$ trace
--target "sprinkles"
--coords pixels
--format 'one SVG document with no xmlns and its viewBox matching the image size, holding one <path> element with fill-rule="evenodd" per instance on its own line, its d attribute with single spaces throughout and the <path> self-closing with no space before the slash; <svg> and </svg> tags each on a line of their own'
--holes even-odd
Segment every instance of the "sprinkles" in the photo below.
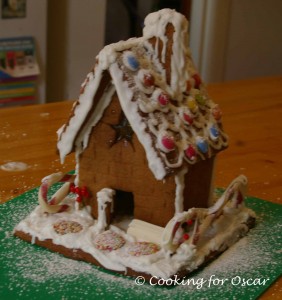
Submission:
<svg viewBox="0 0 282 300">
<path fill-rule="evenodd" d="M 109 251 L 116 250 L 122 247 L 125 243 L 125 241 L 123 237 L 114 232 L 110 231 L 106 231 L 98 235 L 94 238 L 94 245 L 97 249 L 102 250 L 107 250 Z"/>
<path fill-rule="evenodd" d="M 64 221 L 60 221 L 54 224 L 53 223 L 53 227 L 56 233 L 60 235 L 64 235 L 70 233 L 76 233 L 80 232 L 83 228 L 83 226 L 79 223 L 74 221 L 70 221 L 62 220 Z"/>
<path fill-rule="evenodd" d="M 150 255 L 155 253 L 159 251 L 160 249 L 160 247 L 156 244 L 149 242 L 135 242 L 130 245 L 128 249 L 128 253 L 133 256 L 137 256 Z"/>
</svg>

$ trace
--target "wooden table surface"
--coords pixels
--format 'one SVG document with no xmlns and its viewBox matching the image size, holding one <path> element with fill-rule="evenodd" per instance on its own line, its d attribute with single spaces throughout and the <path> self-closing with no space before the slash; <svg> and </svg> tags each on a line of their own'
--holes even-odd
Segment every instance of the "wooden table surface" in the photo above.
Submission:
<svg viewBox="0 0 282 300">
<path fill-rule="evenodd" d="M 208 85 L 208 91 L 215 102 L 219 104 L 223 112 L 223 121 L 224 127 L 230 138 L 229 148 L 218 155 L 215 173 L 215 185 L 221 187 L 226 187 L 238 174 L 245 174 L 249 180 L 249 194 L 255 197 L 282 204 L 282 77 L 272 77 L 213 84 Z M 74 169 L 75 165 L 74 155 L 70 155 L 66 160 L 64 165 L 61 165 L 56 150 L 56 130 L 67 120 L 72 104 L 72 100 L 50 104 L 11 108 L 0 108 L 0 166 L 8 162 L 25 162 L 29 167 L 25 171 L 17 172 L 10 172 L 0 169 L 0 204 L 40 184 L 42 178 L 52 173 L 60 171 L 66 172 Z M 280 279 L 260 298 L 265 299 L 282 299 L 282 280 Z"/>
</svg>

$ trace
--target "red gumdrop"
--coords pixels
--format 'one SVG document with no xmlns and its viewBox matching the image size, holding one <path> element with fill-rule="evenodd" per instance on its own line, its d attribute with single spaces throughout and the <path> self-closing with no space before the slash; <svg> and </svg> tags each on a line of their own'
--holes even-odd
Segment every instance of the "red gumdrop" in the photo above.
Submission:
<svg viewBox="0 0 282 300">
<path fill-rule="evenodd" d="M 190 234 L 185 233 L 184 235 L 183 233 L 183 238 L 184 240 L 188 240 L 190 236 L 188 235 Z"/>
</svg>

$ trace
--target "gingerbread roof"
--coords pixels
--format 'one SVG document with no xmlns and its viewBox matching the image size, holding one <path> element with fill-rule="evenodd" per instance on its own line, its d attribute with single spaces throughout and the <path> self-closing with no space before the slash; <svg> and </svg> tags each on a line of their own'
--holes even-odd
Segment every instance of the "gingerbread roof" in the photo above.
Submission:
<svg viewBox="0 0 282 300">
<path fill-rule="evenodd" d="M 99 53 L 94 70 L 88 74 L 86 79 L 82 85 L 81 93 L 78 100 L 75 104 L 70 119 L 58 132 L 58 147 L 62 161 L 67 154 L 74 150 L 80 152 L 87 147 L 89 137 L 92 129 L 102 117 L 104 111 L 110 103 L 114 92 L 118 95 L 121 107 L 133 130 L 146 152 L 149 167 L 155 176 L 159 180 L 181 168 L 185 164 L 192 164 L 215 155 L 219 151 L 227 147 L 227 138 L 222 128 L 221 121 L 221 113 L 217 105 L 210 99 L 202 82 L 193 65 L 188 46 L 188 23 L 184 16 L 169 9 L 165 9 L 147 16 L 143 33 L 143 37 L 131 39 L 107 46 Z"/>
</svg>

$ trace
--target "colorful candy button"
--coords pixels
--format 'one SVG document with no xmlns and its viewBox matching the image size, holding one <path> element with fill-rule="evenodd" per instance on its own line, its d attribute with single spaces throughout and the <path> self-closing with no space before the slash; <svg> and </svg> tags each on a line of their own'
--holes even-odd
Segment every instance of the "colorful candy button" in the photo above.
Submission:
<svg viewBox="0 0 282 300">
<path fill-rule="evenodd" d="M 215 120 L 219 121 L 220 120 L 222 116 L 222 112 L 218 105 L 217 105 L 213 108 L 212 109 L 212 114 L 215 119 Z"/>
<path fill-rule="evenodd" d="M 183 118 L 186 124 L 192 125 L 193 123 L 193 118 L 190 114 L 186 113 L 183 113 Z"/>
<path fill-rule="evenodd" d="M 155 82 L 155 80 L 154 76 L 150 73 L 145 73 L 143 78 L 143 82 L 144 86 L 149 87 L 153 86 Z"/>
<path fill-rule="evenodd" d="M 125 55 L 124 60 L 124 64 L 125 62 L 126 67 L 133 71 L 137 71 L 140 65 L 139 62 L 135 56 L 132 52 L 126 52 Z"/>
<path fill-rule="evenodd" d="M 200 78 L 199 74 L 195 73 L 197 74 L 195 74 L 191 77 L 193 78 L 195 82 L 194 87 L 197 89 L 199 89 L 202 82 L 201 78 Z"/>
<path fill-rule="evenodd" d="M 195 159 L 197 154 L 195 148 L 191 145 L 189 145 L 187 149 L 185 151 L 185 155 L 186 155 L 188 159 L 193 160 Z"/>
<path fill-rule="evenodd" d="M 174 137 L 172 136 L 166 135 L 162 137 L 161 140 L 162 145 L 165 149 L 165 150 L 169 152 L 169 151 L 173 151 L 175 148 L 175 144 Z"/>
<path fill-rule="evenodd" d="M 214 125 L 210 127 L 210 136 L 212 140 L 217 140 L 219 136 L 219 132 L 217 128 L 216 128 Z"/>
<path fill-rule="evenodd" d="M 195 111 L 197 109 L 197 105 L 196 101 L 192 98 L 189 98 L 188 101 L 187 105 L 188 107 L 191 111 Z"/>
<path fill-rule="evenodd" d="M 161 92 L 158 97 L 158 101 L 161 106 L 165 106 L 169 103 L 170 99 L 168 95 L 169 94 L 167 94 L 163 92 Z"/>
<path fill-rule="evenodd" d="M 197 147 L 201 153 L 206 154 L 208 151 L 208 145 L 207 141 L 202 138 L 199 138 L 196 144 L 197 144 Z"/>
<path fill-rule="evenodd" d="M 206 103 L 206 100 L 205 99 L 202 95 L 198 94 L 195 96 L 195 98 L 198 104 L 203 105 L 207 104 Z"/>
</svg>

